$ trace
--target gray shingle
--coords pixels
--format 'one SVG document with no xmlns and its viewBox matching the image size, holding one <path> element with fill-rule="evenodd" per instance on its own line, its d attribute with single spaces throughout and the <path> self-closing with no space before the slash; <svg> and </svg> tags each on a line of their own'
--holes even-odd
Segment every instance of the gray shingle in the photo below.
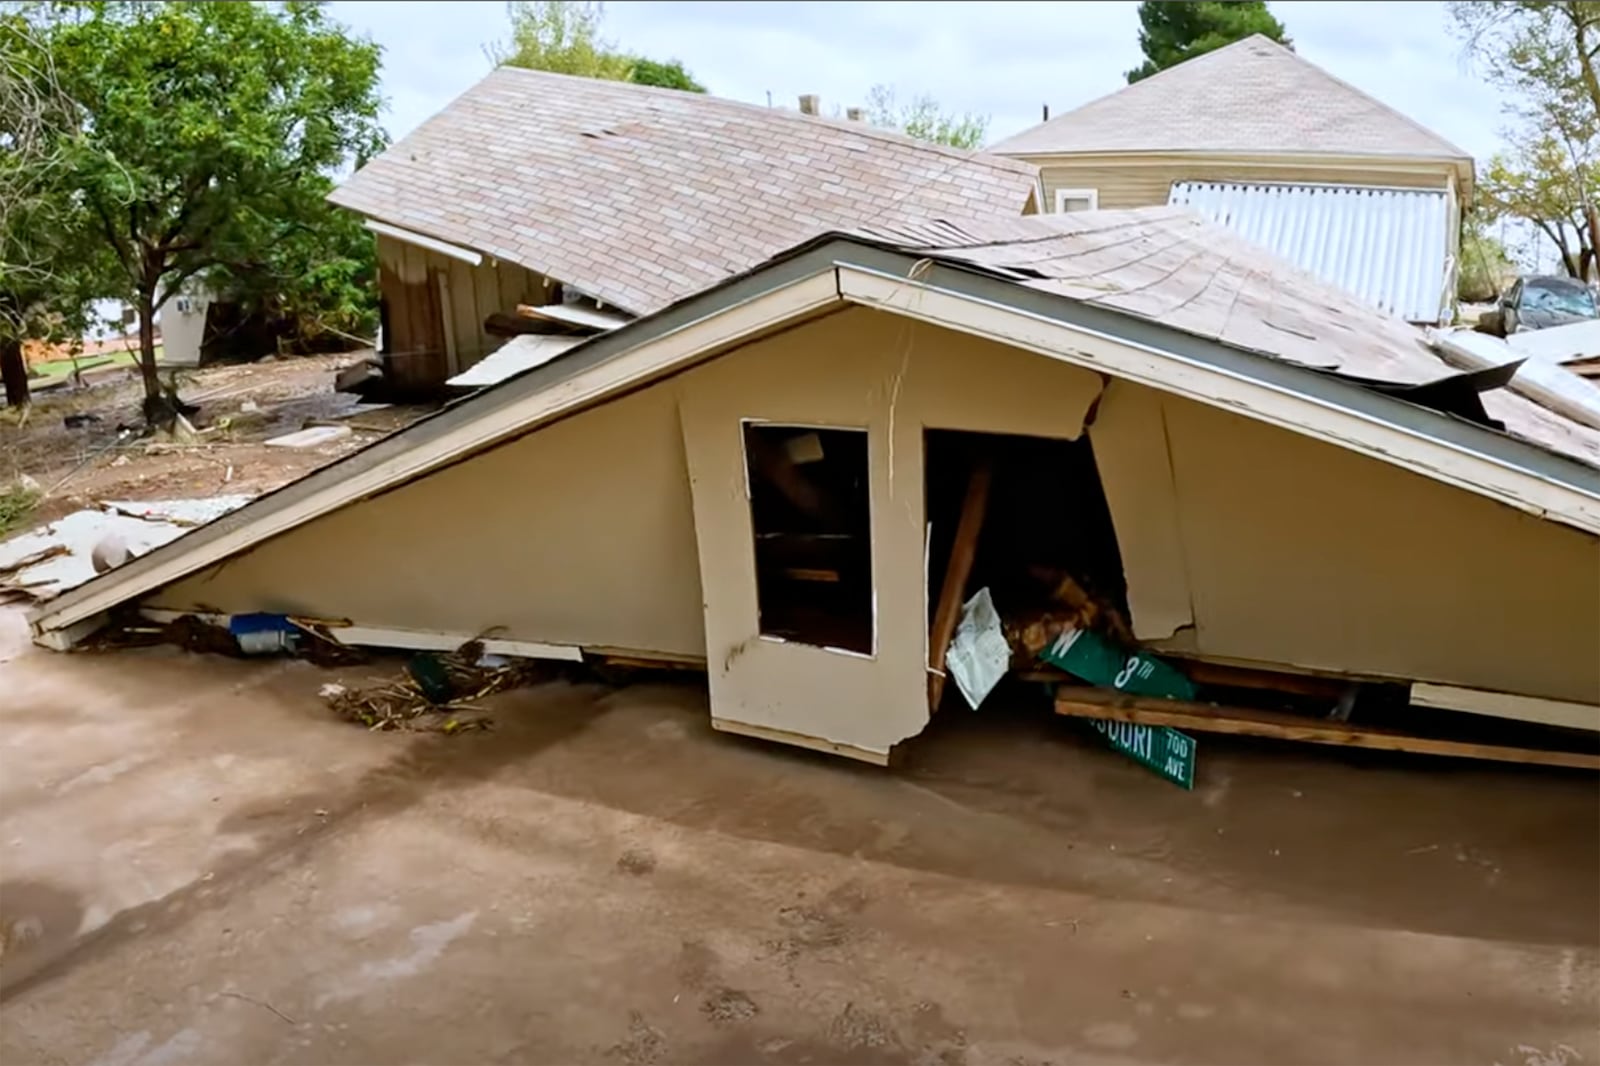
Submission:
<svg viewBox="0 0 1600 1066">
<path fill-rule="evenodd" d="M 1168 151 L 1359 155 L 1471 160 L 1465 152 L 1414 121 L 1262 35 L 1253 36 L 1195 58 L 1031 128 L 993 146 L 990 151 L 1020 155 L 1108 151 Z"/>
<path fill-rule="evenodd" d="M 956 151 L 874 128 L 669 90 L 502 67 L 364 168 L 331 195 L 332 202 L 382 221 L 467 247 L 552 277 L 624 310 L 645 314 L 745 269 L 822 231 L 931 215 L 1019 215 L 1037 182 L 1033 166 L 1000 157 Z"/>
</svg>

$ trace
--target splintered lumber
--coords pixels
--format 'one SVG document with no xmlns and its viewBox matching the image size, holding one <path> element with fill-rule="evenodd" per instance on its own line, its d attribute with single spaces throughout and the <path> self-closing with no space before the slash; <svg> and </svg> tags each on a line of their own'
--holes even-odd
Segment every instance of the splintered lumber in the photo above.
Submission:
<svg viewBox="0 0 1600 1066">
<path fill-rule="evenodd" d="M 939 599 L 930 632 L 929 697 L 930 711 L 937 711 L 942 695 L 945 677 L 944 669 L 947 652 L 959 621 L 964 591 L 973 566 L 979 536 L 986 511 L 992 475 L 990 462 L 986 457 L 976 463 L 970 475 L 954 540 L 941 587 Z"/>
<path fill-rule="evenodd" d="M 1331 745 L 1561 767 L 1600 770 L 1600 754 L 1528 749 L 1421 737 L 1379 727 L 1367 727 L 1276 712 L 1169 700 L 1133 698 L 1117 691 L 1082 688 L 1062 688 L 1055 699 L 1055 713 L 1067 716 L 1110 720 L 1204 732 L 1250 736 Z"/>
</svg>

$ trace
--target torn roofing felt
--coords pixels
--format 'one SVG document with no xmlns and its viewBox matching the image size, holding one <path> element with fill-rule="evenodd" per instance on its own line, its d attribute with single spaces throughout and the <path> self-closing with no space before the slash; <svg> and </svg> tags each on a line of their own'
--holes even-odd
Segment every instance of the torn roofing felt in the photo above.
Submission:
<svg viewBox="0 0 1600 1066">
<path fill-rule="evenodd" d="M 1013 159 L 946 148 L 857 122 L 837 121 L 681 91 L 501 67 L 360 170 L 330 195 L 332 202 L 390 224 L 531 269 L 632 314 L 647 314 L 761 263 L 813 235 L 876 220 L 937 214 L 1020 214 L 1038 187 L 1037 168 Z"/>
<path fill-rule="evenodd" d="M 1204 367 L 1267 395 L 1299 395 L 1322 406 L 1359 413 L 1362 425 L 1398 429 L 1409 439 L 1441 444 L 1460 459 L 1450 482 L 1508 503 L 1505 493 L 1483 487 L 1513 478 L 1557 492 L 1560 507 L 1531 503 L 1527 493 L 1516 497 L 1516 506 L 1593 533 L 1600 532 L 1600 433 L 1498 387 L 1480 395 L 1487 413 L 1507 426 L 1505 434 L 1424 408 L 1373 384 L 1407 389 L 1459 378 L 1418 341 L 1420 334 L 1179 209 L 1156 208 L 971 222 L 940 221 L 816 237 L 744 274 L 572 348 L 182 537 L 43 606 L 32 614 L 36 627 L 64 626 L 250 548 L 253 544 L 611 397 L 578 388 L 578 378 L 757 306 L 763 299 L 823 278 L 822 297 L 746 324 L 750 329 L 773 328 L 843 301 L 844 272 L 884 278 L 916 300 L 915 292 L 947 293 L 971 306 L 1006 308 L 1050 328 L 1048 350 L 1070 358 L 1087 337 L 1105 337 L 1170 362 L 1173 370 Z M 663 363 L 646 363 L 637 381 L 651 382 L 728 349 L 724 338 L 700 347 L 667 345 Z M 1300 429 L 1345 448 L 1381 455 L 1381 447 Z M 539 411 L 537 398 L 556 396 Z M 1317 343 L 1323 329 L 1335 339 Z"/>
</svg>

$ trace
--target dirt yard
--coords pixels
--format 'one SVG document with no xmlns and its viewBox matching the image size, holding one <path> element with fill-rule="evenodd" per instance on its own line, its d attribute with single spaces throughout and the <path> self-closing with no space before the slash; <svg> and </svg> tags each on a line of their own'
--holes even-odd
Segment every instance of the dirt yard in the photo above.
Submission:
<svg viewBox="0 0 1600 1066">
<path fill-rule="evenodd" d="M 495 731 L 461 736 L 373 733 L 334 721 L 315 696 L 321 683 L 387 674 L 386 665 L 326 671 L 295 660 L 235 661 L 166 649 L 58 656 L 29 646 L 16 610 L 0 610 L 0 1062 L 105 1064 L 450 1062 L 1067 1064 L 1072 1063 L 1463 1063 L 1544 1066 L 1600 1061 L 1600 793 L 1593 775 L 1204 739 L 1196 791 L 1183 792 L 1107 751 L 1074 722 L 1023 712 L 943 716 L 893 771 L 713 733 L 699 679 L 616 688 L 560 681 L 494 698 Z"/>
<path fill-rule="evenodd" d="M 104 500 L 186 499 L 221 494 L 257 494 L 278 487 L 414 421 L 426 408 L 363 405 L 353 396 L 332 391 L 337 372 L 368 353 L 284 358 L 180 372 L 181 396 L 202 408 L 193 423 L 200 432 L 194 441 L 155 440 L 121 432 L 140 425 L 141 386 L 132 367 L 94 376 L 86 387 L 39 392 L 24 424 L 18 427 L 16 413 L 0 408 L 0 487 L 25 474 L 49 494 L 22 529 Z M 353 432 L 339 440 L 309 449 L 265 447 L 265 440 L 321 423 L 349 425 Z"/>
</svg>

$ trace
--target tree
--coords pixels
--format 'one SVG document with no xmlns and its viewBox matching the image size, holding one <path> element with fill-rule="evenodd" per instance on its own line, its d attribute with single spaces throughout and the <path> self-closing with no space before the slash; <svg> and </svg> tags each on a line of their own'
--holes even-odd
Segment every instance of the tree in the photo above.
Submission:
<svg viewBox="0 0 1600 1066">
<path fill-rule="evenodd" d="M 0 372 L 8 405 L 16 407 L 29 402 L 27 371 L 22 354 L 23 341 L 32 338 L 50 341 L 80 334 L 90 301 L 92 262 L 65 238 L 78 211 L 67 161 L 72 136 L 81 122 L 77 106 L 62 88 L 50 50 L 35 26 L 18 12 L 0 13 L 0 131 L 0 197 Z"/>
<path fill-rule="evenodd" d="M 66 157 L 84 214 L 83 241 L 96 243 L 116 266 L 114 295 L 133 302 L 138 311 L 146 416 L 153 424 L 171 424 L 177 401 L 161 390 L 154 353 L 155 313 L 191 279 L 246 274 L 270 262 L 287 241 L 324 230 L 335 216 L 325 200 L 331 174 L 378 151 L 385 141 L 377 120 L 379 49 L 370 42 L 353 39 L 312 3 L 292 2 L 276 6 L 208 1 L 188 3 L 101 2 L 51 8 L 49 39 L 63 86 L 86 115 Z"/>
<path fill-rule="evenodd" d="M 1170 67 L 1256 34 L 1261 34 L 1287 47 L 1293 47 L 1284 26 L 1270 11 L 1263 0 L 1144 0 L 1137 9 L 1140 22 L 1139 44 L 1147 60 L 1125 75 L 1130 85 Z"/>
<path fill-rule="evenodd" d="M 1488 231 L 1482 215 L 1471 215 L 1464 224 L 1459 255 L 1459 267 L 1457 275 L 1457 301 L 1465 303 L 1481 303 L 1490 301 L 1497 296 L 1505 279 L 1515 273 L 1515 267 L 1508 251 L 1500 240 Z"/>
<path fill-rule="evenodd" d="M 1505 134 L 1510 149 L 1493 157 L 1481 183 L 1482 200 L 1492 217 L 1514 217 L 1530 223 L 1554 245 L 1566 272 L 1582 280 L 1600 277 L 1600 94 L 1600 3 L 1595 0 L 1458 0 L 1451 5 L 1452 19 L 1470 54 L 1482 66 L 1489 79 L 1509 94 L 1503 113 L 1512 121 Z"/>
<path fill-rule="evenodd" d="M 512 28 L 510 44 L 492 43 L 485 50 L 493 63 L 551 72 L 697 92 L 706 91 L 678 61 L 659 62 L 628 53 L 600 36 L 604 13 L 603 4 L 589 0 L 518 0 L 507 5 Z"/>
<path fill-rule="evenodd" d="M 903 104 L 898 101 L 895 91 L 891 86 L 879 84 L 869 90 L 866 111 L 867 120 L 876 126 L 898 130 L 916 138 L 965 150 L 972 150 L 981 146 L 987 130 L 989 117 L 966 113 L 956 115 L 943 113 L 935 99 L 924 93 Z"/>
</svg>

